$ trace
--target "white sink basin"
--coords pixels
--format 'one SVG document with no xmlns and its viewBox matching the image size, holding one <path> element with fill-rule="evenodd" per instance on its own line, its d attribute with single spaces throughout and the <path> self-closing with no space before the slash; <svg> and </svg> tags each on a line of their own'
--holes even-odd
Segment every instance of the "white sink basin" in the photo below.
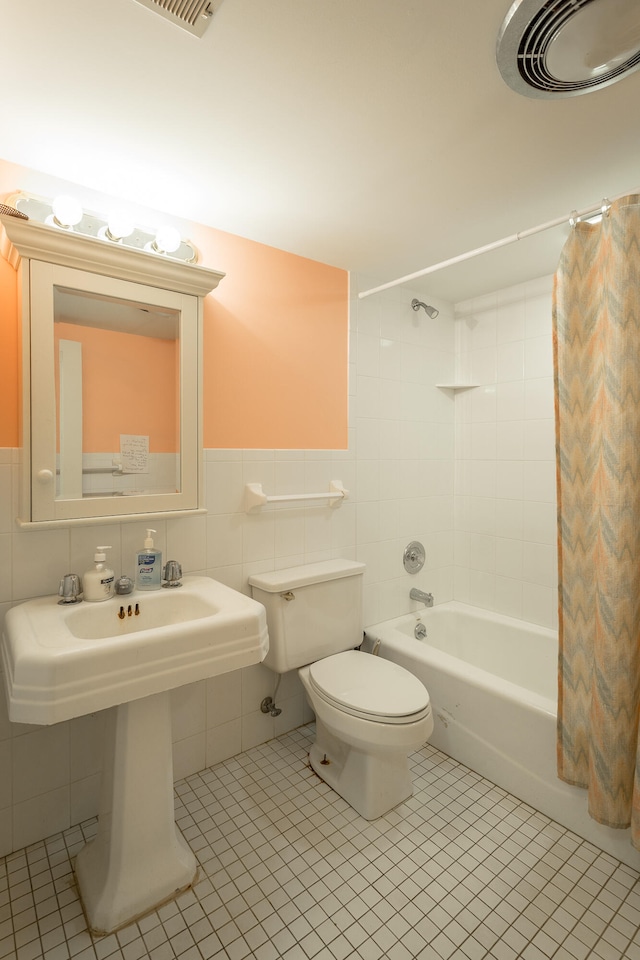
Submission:
<svg viewBox="0 0 640 960">
<path fill-rule="evenodd" d="M 119 598 L 115 604 L 106 602 L 97 604 L 82 603 L 78 605 L 72 605 L 65 619 L 67 630 L 77 639 L 98 640 L 175 625 L 186 625 L 205 618 L 220 614 L 223 610 L 208 594 L 212 592 L 209 587 L 215 581 L 206 581 L 206 591 L 174 589 L 150 593 L 146 592 Z"/>
<path fill-rule="evenodd" d="M 266 614 L 261 604 L 208 577 L 184 577 L 182 588 L 141 591 L 101 602 L 60 605 L 57 597 L 38 598 L 19 605 L 7 611 L 2 647 L 2 655 L 11 721 L 49 725 L 263 661 L 268 649 Z"/>
<path fill-rule="evenodd" d="M 60 605 L 56 596 L 29 601 L 8 610 L 1 648 L 11 721 L 50 724 L 109 708 L 107 713 L 100 810 L 96 835 L 76 856 L 75 873 L 90 929 L 98 935 L 110 933 L 190 887 L 197 874 L 197 860 L 174 824 L 170 689 L 263 661 L 269 648 L 265 608 L 259 603 L 207 577 L 184 577 L 182 588 L 141 591 L 101 602 Z"/>
</svg>

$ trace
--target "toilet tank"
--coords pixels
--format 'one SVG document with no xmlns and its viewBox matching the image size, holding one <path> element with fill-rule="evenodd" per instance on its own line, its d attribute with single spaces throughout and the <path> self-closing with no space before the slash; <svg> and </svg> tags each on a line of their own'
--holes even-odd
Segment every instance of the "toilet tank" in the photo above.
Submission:
<svg viewBox="0 0 640 960">
<path fill-rule="evenodd" d="M 360 645 L 363 631 L 363 578 L 365 563 L 340 559 L 303 565 L 263 574 L 256 574 L 249 577 L 253 598 L 265 605 L 269 638 L 269 651 L 263 663 L 276 673 L 283 673 Z"/>
</svg>

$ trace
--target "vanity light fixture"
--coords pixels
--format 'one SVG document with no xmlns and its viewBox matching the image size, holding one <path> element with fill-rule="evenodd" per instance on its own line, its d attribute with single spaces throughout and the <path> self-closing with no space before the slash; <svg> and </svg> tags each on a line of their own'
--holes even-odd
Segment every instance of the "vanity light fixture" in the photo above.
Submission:
<svg viewBox="0 0 640 960">
<path fill-rule="evenodd" d="M 130 218 L 123 214 L 117 213 L 112 213 L 109 217 L 104 232 L 104 238 L 113 242 L 118 243 L 131 236 L 134 231 L 134 225 Z M 98 235 L 103 235 L 100 231 Z"/>
<path fill-rule="evenodd" d="M 153 251 L 158 253 L 169 254 L 174 252 L 179 248 L 181 241 L 180 234 L 174 227 L 168 226 L 161 226 L 157 231 L 155 237 L 150 246 Z"/>
<path fill-rule="evenodd" d="M 196 263 L 198 259 L 197 250 L 187 241 L 182 239 L 178 230 L 168 225 L 157 228 L 137 227 L 127 215 L 121 211 L 114 212 L 107 216 L 84 210 L 78 199 L 67 195 L 58 197 L 52 201 L 22 193 L 17 193 L 7 199 L 7 203 L 20 213 L 37 222 L 89 237 L 95 237 L 107 243 L 116 243 L 120 245 L 153 253 L 160 256 L 188 263 Z"/>
<path fill-rule="evenodd" d="M 60 195 L 53 200 L 51 205 L 52 213 L 46 222 L 64 229 L 71 229 L 82 221 L 83 213 L 82 204 L 74 197 L 66 195 Z"/>
</svg>

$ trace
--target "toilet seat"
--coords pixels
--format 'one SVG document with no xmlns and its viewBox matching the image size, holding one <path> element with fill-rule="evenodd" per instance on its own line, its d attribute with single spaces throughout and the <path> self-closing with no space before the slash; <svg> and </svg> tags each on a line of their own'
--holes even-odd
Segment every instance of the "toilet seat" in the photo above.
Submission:
<svg viewBox="0 0 640 960">
<path fill-rule="evenodd" d="M 401 724 L 417 722 L 430 714 L 430 705 L 428 692 L 422 683 L 406 669 L 390 661 L 353 650 L 334 655 L 309 665 L 309 680 L 316 693 L 325 700 L 344 712 L 357 717 L 382 723 Z"/>
</svg>

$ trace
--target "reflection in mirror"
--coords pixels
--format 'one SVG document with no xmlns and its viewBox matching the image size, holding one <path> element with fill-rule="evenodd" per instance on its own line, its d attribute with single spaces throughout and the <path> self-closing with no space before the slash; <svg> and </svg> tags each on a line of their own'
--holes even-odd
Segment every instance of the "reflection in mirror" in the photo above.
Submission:
<svg viewBox="0 0 640 960">
<path fill-rule="evenodd" d="M 56 285 L 54 292 L 54 327 L 56 366 L 56 500 L 180 492 L 180 311 L 156 305 L 105 297 Z"/>
</svg>

